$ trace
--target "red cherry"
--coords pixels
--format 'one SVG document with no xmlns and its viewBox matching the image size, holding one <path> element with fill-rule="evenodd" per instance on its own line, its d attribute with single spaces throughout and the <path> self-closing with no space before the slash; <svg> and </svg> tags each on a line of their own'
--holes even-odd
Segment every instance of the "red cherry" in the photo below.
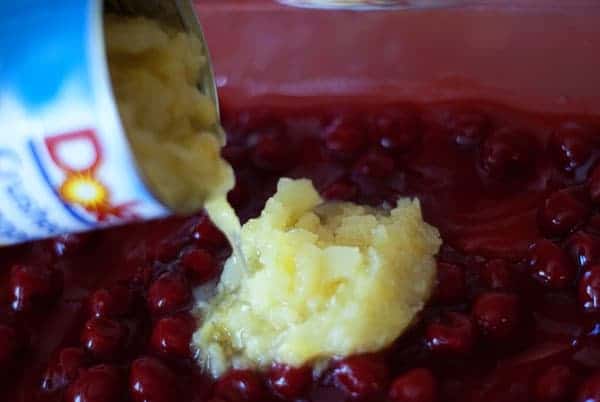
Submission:
<svg viewBox="0 0 600 402">
<path fill-rule="evenodd" d="M 147 288 L 151 283 L 154 271 L 154 267 L 147 265 L 143 265 L 138 267 L 137 267 L 131 277 L 130 283 L 134 286 L 138 287 Z"/>
<path fill-rule="evenodd" d="M 437 398 L 437 383 L 432 373 L 427 369 L 421 368 L 417 368 L 400 375 L 394 380 L 390 388 L 389 397 L 392 402 L 434 402 Z"/>
<path fill-rule="evenodd" d="M 342 180 L 333 183 L 326 188 L 323 192 L 323 197 L 329 200 L 349 201 L 355 198 L 358 192 L 357 188 L 354 184 L 344 180 Z"/>
<path fill-rule="evenodd" d="M 474 344 L 475 338 L 475 330 L 471 318 L 461 313 L 449 312 L 444 315 L 441 320 L 431 323 L 426 327 L 425 334 L 426 343 L 430 350 L 437 353 L 464 354 L 470 352 Z"/>
<path fill-rule="evenodd" d="M 373 397 L 383 392 L 388 380 L 388 371 L 383 361 L 376 357 L 369 355 L 359 355 L 346 358 L 336 363 L 331 374 L 334 384 L 340 389 L 353 398 L 363 399 Z"/>
<path fill-rule="evenodd" d="M 513 275 L 510 267 L 507 261 L 500 259 L 494 259 L 489 261 L 485 264 L 481 273 L 481 277 L 486 287 L 496 290 L 511 289 L 513 286 Z"/>
<path fill-rule="evenodd" d="M 0 370 L 4 372 L 9 370 L 15 360 L 17 353 L 19 349 L 19 339 L 17 333 L 14 328 L 4 325 L 0 324 Z"/>
<path fill-rule="evenodd" d="M 222 157 L 234 167 L 238 167 L 242 166 L 246 163 L 248 156 L 248 150 L 245 146 L 230 144 L 228 142 L 227 146 L 222 149 L 221 153 Z"/>
<path fill-rule="evenodd" d="M 86 350 L 95 358 L 106 360 L 111 360 L 115 358 L 118 353 L 124 349 L 128 333 L 127 327 L 114 320 L 103 318 L 92 318 L 86 322 L 81 334 L 81 342 Z"/>
<path fill-rule="evenodd" d="M 434 295 L 435 300 L 441 303 L 453 303 L 461 301 L 464 297 L 466 293 L 466 279 L 464 267 L 454 264 L 441 262 L 437 262 L 437 286 Z"/>
<path fill-rule="evenodd" d="M 62 291 L 63 285 L 62 272 L 44 266 L 30 265 L 16 265 L 12 267 L 9 285 L 10 289 L 11 303 L 12 308 L 16 311 L 28 311 L 37 307 L 45 307 L 50 303 L 58 298 Z"/>
<path fill-rule="evenodd" d="M 239 179 L 237 178 L 233 189 L 231 189 L 227 195 L 227 200 L 234 208 L 242 206 L 250 197 L 250 191 L 247 185 Z"/>
<path fill-rule="evenodd" d="M 373 150 L 368 152 L 359 159 L 354 168 L 354 172 L 358 175 L 381 179 L 393 173 L 395 165 L 394 161 L 391 157 L 380 151 Z"/>
<path fill-rule="evenodd" d="M 515 334 L 518 328 L 520 316 L 519 307 L 519 301 L 517 295 L 497 292 L 489 292 L 478 296 L 473 305 L 472 310 L 473 319 L 476 322 L 480 332 L 484 336 L 495 341 L 501 341 L 509 339 Z"/>
<path fill-rule="evenodd" d="M 600 164 L 597 164 L 592 171 L 589 177 L 589 194 L 592 201 L 597 204 L 600 203 Z"/>
<path fill-rule="evenodd" d="M 85 246 L 89 245 L 93 235 L 89 233 L 73 233 L 69 234 L 65 234 L 52 239 L 52 247 L 56 256 L 60 257 L 72 255 L 82 250 Z"/>
<path fill-rule="evenodd" d="M 178 400 L 177 384 L 175 375 L 172 371 L 157 359 L 149 357 L 142 357 L 135 360 L 131 366 L 129 379 L 130 395 L 134 402 L 170 402 Z"/>
<path fill-rule="evenodd" d="M 249 132 L 254 132 L 266 128 L 275 126 L 276 128 L 280 121 L 272 121 L 272 113 L 269 109 L 262 107 L 254 107 L 250 110 L 235 110 L 235 112 L 230 111 L 229 108 L 223 108 L 223 123 L 228 136 L 229 137 L 235 140 L 243 139 L 247 136 Z"/>
<path fill-rule="evenodd" d="M 534 384 L 533 391 L 536 402 L 564 402 L 570 394 L 573 381 L 573 376 L 569 367 L 562 365 L 553 365 L 543 370 L 537 377 Z"/>
<path fill-rule="evenodd" d="M 502 180 L 510 179 L 523 176 L 528 171 L 532 164 L 532 157 L 535 153 L 531 146 L 533 142 L 528 133 L 506 127 L 497 130 L 491 133 L 482 144 L 480 154 L 480 161 L 482 169 L 491 177 L 495 179 Z"/>
<path fill-rule="evenodd" d="M 175 237 L 169 237 L 160 241 L 152 247 L 151 255 L 153 259 L 160 262 L 167 263 L 171 262 L 176 259 L 179 253 L 185 242 L 182 238 L 174 236 Z"/>
<path fill-rule="evenodd" d="M 119 371 L 115 367 L 104 365 L 98 365 L 82 371 L 77 379 L 67 389 L 65 396 L 65 402 L 118 402 L 124 400 L 122 382 Z"/>
<path fill-rule="evenodd" d="M 454 136 L 456 144 L 464 146 L 469 146 L 479 144 L 484 136 L 489 127 L 489 120 L 485 115 L 475 112 L 460 112 L 456 113 L 453 113 L 446 122 L 446 129 Z"/>
<path fill-rule="evenodd" d="M 195 249 L 187 252 L 181 257 L 181 264 L 195 284 L 200 284 L 216 278 L 219 272 L 219 267 L 215 258 L 208 251 L 201 249 Z"/>
<path fill-rule="evenodd" d="M 583 311 L 590 313 L 596 313 L 600 312 L 600 265 L 594 265 L 587 269 L 579 280 L 578 289 L 578 295 L 579 303 Z"/>
<path fill-rule="evenodd" d="M 232 370 L 220 378 L 217 382 L 215 388 L 215 396 L 222 398 L 227 401 L 244 402 L 258 402 L 262 401 L 265 395 L 263 385 L 256 373 L 246 370 Z"/>
<path fill-rule="evenodd" d="M 295 162 L 293 153 L 291 151 L 290 144 L 290 140 L 284 136 L 278 133 L 268 133 L 270 134 L 260 136 L 254 146 L 252 157 L 252 160 L 256 166 L 267 171 L 278 172 L 282 172 L 293 166 Z"/>
<path fill-rule="evenodd" d="M 600 235 L 600 216 L 599 214 L 595 214 L 590 217 L 586 226 L 585 227 L 586 232 L 596 236 Z"/>
<path fill-rule="evenodd" d="M 384 112 L 372 117 L 369 124 L 372 137 L 376 139 L 382 147 L 398 154 L 406 152 L 419 142 L 421 135 L 419 128 L 419 122 L 415 114 L 407 112 L 390 111 Z"/>
<path fill-rule="evenodd" d="M 308 367 L 293 367 L 283 364 L 274 364 L 268 373 L 268 383 L 271 389 L 276 395 L 285 400 L 294 400 L 302 396 L 310 386 L 312 379 L 312 370 Z"/>
<path fill-rule="evenodd" d="M 582 231 L 579 231 L 572 234 L 567 240 L 565 247 L 572 261 L 579 267 L 584 268 L 599 261 L 600 253 L 600 240 L 596 237 Z"/>
<path fill-rule="evenodd" d="M 160 315 L 171 314 L 187 307 L 191 301 L 192 297 L 191 290 L 184 276 L 178 273 L 168 272 L 161 275 L 151 286 L 148 292 L 147 300 L 148 307 L 151 312 L 156 315 Z"/>
<path fill-rule="evenodd" d="M 569 189 L 565 189 L 553 193 L 544 201 L 538 212 L 537 218 L 538 224 L 542 232 L 548 236 L 560 236 L 566 234 L 576 227 L 584 223 L 590 213 L 590 209 L 588 203 L 580 197 L 576 197 L 574 193 Z"/>
<path fill-rule="evenodd" d="M 600 402 L 600 372 L 596 371 L 596 372 L 589 376 L 579 387 L 576 398 L 575 397 L 575 402 Z"/>
<path fill-rule="evenodd" d="M 552 289 L 563 289 L 570 285 L 575 275 L 575 270 L 573 265 L 564 251 L 558 246 L 549 240 L 541 239 L 533 243 L 529 248 L 529 253 L 528 262 L 531 274 L 534 279 L 544 285 Z"/>
<path fill-rule="evenodd" d="M 335 120 L 324 130 L 325 142 L 326 148 L 336 156 L 340 158 L 347 159 L 351 158 L 363 149 L 366 144 L 366 137 L 364 131 L 357 127 L 356 122 L 351 122 L 340 118 Z"/>
<path fill-rule="evenodd" d="M 192 230 L 192 237 L 199 247 L 206 247 L 212 249 L 214 249 L 226 246 L 229 243 L 224 235 L 212 222 L 207 216 L 203 215 L 195 225 Z"/>
<path fill-rule="evenodd" d="M 185 358 L 190 357 L 190 348 L 191 338 L 194 331 L 194 323 L 191 317 L 182 315 L 163 318 L 156 322 L 151 335 L 151 344 L 154 350 L 167 357 L 174 357 Z"/>
<path fill-rule="evenodd" d="M 115 318 L 124 316 L 131 312 L 133 301 L 133 295 L 130 289 L 120 283 L 109 288 L 98 289 L 89 298 L 89 303 L 90 316 L 98 318 Z"/>
<path fill-rule="evenodd" d="M 590 158 L 593 146 L 593 134 L 590 129 L 573 122 L 562 124 L 554 133 L 552 139 L 552 145 L 556 156 L 560 164 L 567 172 L 585 164 Z"/>
<path fill-rule="evenodd" d="M 86 361 L 84 352 L 81 348 L 71 347 L 67 347 L 60 350 L 58 354 L 51 360 L 42 378 L 41 387 L 45 392 L 53 392 L 62 389 L 71 383 L 76 379 L 80 369 L 84 368 Z"/>
</svg>

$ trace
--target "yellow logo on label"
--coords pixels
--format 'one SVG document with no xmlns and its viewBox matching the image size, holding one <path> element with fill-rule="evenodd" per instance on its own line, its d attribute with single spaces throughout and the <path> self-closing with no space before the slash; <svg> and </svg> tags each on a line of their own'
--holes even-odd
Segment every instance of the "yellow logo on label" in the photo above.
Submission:
<svg viewBox="0 0 600 402">
<path fill-rule="evenodd" d="M 91 172 L 85 173 L 72 173 L 67 176 L 59 189 L 60 196 L 67 202 L 80 205 L 87 210 L 94 211 L 100 211 L 110 208 L 110 201 L 109 192 L 105 185 L 93 176 Z"/>
<path fill-rule="evenodd" d="M 97 223 L 113 219 L 131 220 L 139 218 L 134 210 L 137 204 L 136 200 L 117 204 L 111 198 L 111 191 L 107 185 L 98 179 L 99 170 L 103 160 L 103 150 L 94 131 L 87 129 L 46 137 L 45 141 L 46 147 L 55 166 L 63 172 L 64 176 L 56 188 L 58 195 L 66 205 L 77 205 L 96 219 Z M 74 165 L 72 161 L 74 154 L 69 150 L 69 146 L 75 143 L 79 144 L 84 143 L 92 150 L 90 160 L 83 165 Z M 85 219 L 75 210 L 71 210 L 79 219 Z"/>
</svg>

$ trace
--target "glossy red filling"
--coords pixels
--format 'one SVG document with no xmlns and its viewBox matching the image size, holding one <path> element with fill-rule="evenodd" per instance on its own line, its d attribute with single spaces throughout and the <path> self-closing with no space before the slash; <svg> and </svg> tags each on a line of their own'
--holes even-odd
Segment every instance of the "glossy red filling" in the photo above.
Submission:
<svg viewBox="0 0 600 402">
<path fill-rule="evenodd" d="M 228 196 L 243 220 L 256 216 L 282 176 L 311 178 L 326 198 L 378 205 L 393 204 L 399 195 L 420 198 L 426 220 L 438 227 L 445 242 L 438 256 L 438 286 L 416 325 L 387 350 L 371 355 L 353 356 L 334 362 L 315 378 L 310 367 L 294 368 L 276 364 L 267 372 L 233 371 L 212 382 L 195 363 L 188 343 L 196 324 L 190 314 L 193 287 L 217 278 L 229 251 L 225 238 L 204 215 L 142 223 L 90 234 L 70 236 L 0 250 L 0 401 L 22 402 L 156 402 L 171 401 L 254 402 L 283 400 L 324 401 L 365 400 L 401 402 L 520 402 L 600 401 L 600 184 L 600 168 L 594 169 L 600 155 L 600 122 L 580 117 L 529 115 L 498 106 L 472 102 L 420 106 L 408 104 L 326 108 L 225 110 L 224 119 L 230 141 L 223 153 L 236 169 L 237 185 Z"/>
</svg>

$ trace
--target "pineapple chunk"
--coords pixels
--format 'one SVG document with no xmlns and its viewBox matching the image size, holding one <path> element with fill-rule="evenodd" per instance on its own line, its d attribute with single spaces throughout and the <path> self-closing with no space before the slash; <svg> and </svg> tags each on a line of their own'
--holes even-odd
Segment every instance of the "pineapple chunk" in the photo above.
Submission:
<svg viewBox="0 0 600 402">
<path fill-rule="evenodd" d="M 392 211 L 384 211 L 348 203 L 324 203 L 309 180 L 280 179 L 276 193 L 267 203 L 260 217 L 249 221 L 242 227 L 241 244 L 245 264 L 234 256 L 228 260 L 214 298 L 207 303 L 199 303 L 203 322 L 192 338 L 201 361 L 216 377 L 229 368 L 265 368 L 275 361 L 295 366 L 323 362 L 332 357 L 376 351 L 389 345 L 410 325 L 430 295 L 435 275 L 435 256 L 441 243 L 438 231 L 423 221 L 418 200 L 400 199 Z"/>
</svg>

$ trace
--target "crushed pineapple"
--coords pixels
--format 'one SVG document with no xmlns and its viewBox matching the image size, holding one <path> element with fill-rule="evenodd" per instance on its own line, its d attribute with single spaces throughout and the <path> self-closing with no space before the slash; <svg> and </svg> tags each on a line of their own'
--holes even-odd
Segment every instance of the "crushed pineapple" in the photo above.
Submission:
<svg viewBox="0 0 600 402">
<path fill-rule="evenodd" d="M 418 200 L 401 199 L 393 210 L 387 212 L 349 203 L 324 203 L 309 180 L 280 179 L 276 193 L 267 203 L 260 217 L 246 222 L 241 231 L 241 248 L 247 264 L 241 262 L 238 255 L 228 259 L 214 299 L 198 305 L 204 320 L 193 339 L 201 361 L 216 377 L 229 368 L 262 368 L 276 362 L 297 366 L 307 363 L 317 363 L 332 357 L 379 350 L 390 344 L 409 326 L 429 296 L 435 276 L 435 256 L 441 243 L 438 231 L 423 221 Z"/>
<path fill-rule="evenodd" d="M 207 199 L 222 197 L 233 187 L 234 179 L 232 168 L 220 157 L 221 140 L 219 131 L 217 111 L 210 98 L 200 92 L 198 85 L 202 69 L 208 66 L 200 40 L 195 36 L 145 17 L 127 17 L 107 14 L 104 21 L 107 54 L 111 79 L 121 118 L 133 150 L 147 183 L 161 201 L 173 210 L 185 213 L 199 210 Z"/>
</svg>

